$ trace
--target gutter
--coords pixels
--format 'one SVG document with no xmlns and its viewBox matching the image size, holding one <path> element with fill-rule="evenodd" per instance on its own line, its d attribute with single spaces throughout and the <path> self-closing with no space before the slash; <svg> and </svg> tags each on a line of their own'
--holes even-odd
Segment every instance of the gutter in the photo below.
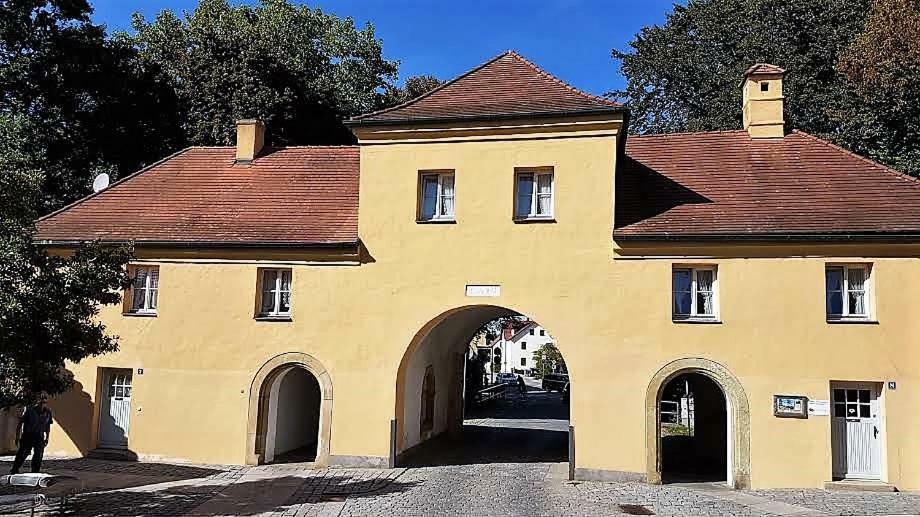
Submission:
<svg viewBox="0 0 920 517">
<path fill-rule="evenodd" d="M 145 240 L 141 241 L 92 239 L 80 240 L 69 239 L 63 240 L 35 239 L 33 245 L 43 246 L 76 247 L 89 242 L 100 242 L 106 244 L 132 244 L 136 247 L 150 247 L 192 249 L 339 249 L 346 250 L 359 247 L 359 241 L 352 241 L 319 243 L 255 241 L 238 242 L 226 241 L 161 241 Z"/>
</svg>

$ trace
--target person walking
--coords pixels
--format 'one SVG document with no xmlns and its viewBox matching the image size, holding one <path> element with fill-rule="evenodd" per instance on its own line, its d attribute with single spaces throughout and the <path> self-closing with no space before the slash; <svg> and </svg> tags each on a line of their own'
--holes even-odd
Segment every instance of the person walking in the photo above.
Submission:
<svg viewBox="0 0 920 517">
<path fill-rule="evenodd" d="M 522 376 L 518 376 L 517 381 L 518 387 L 520 394 L 526 396 L 527 390 L 527 388 Z"/>
<path fill-rule="evenodd" d="M 48 395 L 43 392 L 39 394 L 36 404 L 27 408 L 23 414 L 17 427 L 17 439 L 19 447 L 10 474 L 18 474 L 21 467 L 29 453 L 32 451 L 31 472 L 35 473 L 40 472 L 44 450 L 50 436 L 50 428 L 53 421 L 51 410 L 46 406 Z"/>
</svg>

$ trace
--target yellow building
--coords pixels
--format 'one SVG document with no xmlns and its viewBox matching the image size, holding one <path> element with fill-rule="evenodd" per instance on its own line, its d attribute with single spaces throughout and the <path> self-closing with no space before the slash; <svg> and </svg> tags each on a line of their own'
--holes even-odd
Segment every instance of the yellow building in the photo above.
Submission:
<svg viewBox="0 0 920 517">
<path fill-rule="evenodd" d="M 782 69 L 764 64 L 749 68 L 743 83 L 743 131 L 627 137 L 627 108 L 577 91 L 510 51 L 410 103 L 349 120 L 358 146 L 263 148 L 263 124 L 241 120 L 236 148 L 188 148 L 38 222 L 37 242 L 57 250 L 90 239 L 136 243 L 135 286 L 126 294 L 124 307 L 105 307 L 100 318 L 121 341 L 120 351 L 73 365 L 77 388 L 54 402 L 57 422 L 48 453 L 86 454 L 95 449 L 124 449 L 140 457 L 237 464 L 278 461 L 284 452 L 309 445 L 315 465 L 398 465 L 407 451 L 462 424 L 463 358 L 474 330 L 500 315 L 525 314 L 551 332 L 565 358 L 571 378 L 572 469 L 577 478 L 661 481 L 667 453 L 660 437 L 659 401 L 676 378 L 698 384 L 697 411 L 711 411 L 709 433 L 697 453 L 724 469 L 722 479 L 734 487 L 817 487 L 836 478 L 920 490 L 920 367 L 920 321 L 916 293 L 920 292 L 920 183 L 811 136 L 783 128 Z"/>
</svg>

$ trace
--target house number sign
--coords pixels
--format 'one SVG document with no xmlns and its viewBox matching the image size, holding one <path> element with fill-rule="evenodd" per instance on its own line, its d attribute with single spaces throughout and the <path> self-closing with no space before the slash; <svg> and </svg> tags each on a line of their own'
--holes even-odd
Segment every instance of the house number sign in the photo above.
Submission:
<svg viewBox="0 0 920 517">
<path fill-rule="evenodd" d="M 501 293 L 501 285 L 466 285 L 465 294 L 468 297 L 498 297 Z"/>
</svg>

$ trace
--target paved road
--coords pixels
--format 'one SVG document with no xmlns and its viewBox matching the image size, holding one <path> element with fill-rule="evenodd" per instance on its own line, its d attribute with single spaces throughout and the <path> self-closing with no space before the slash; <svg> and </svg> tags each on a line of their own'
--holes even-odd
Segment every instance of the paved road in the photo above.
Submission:
<svg viewBox="0 0 920 517">
<path fill-rule="evenodd" d="M 638 483 L 567 482 L 566 443 L 566 409 L 556 394 L 530 393 L 525 397 L 512 397 L 490 409 L 470 416 L 461 441 L 440 441 L 417 459 L 416 466 L 391 470 L 345 469 L 312 470 L 297 464 L 251 467 L 118 462 L 86 459 L 54 460 L 46 462 L 47 472 L 79 476 L 86 485 L 71 505 L 70 515 L 103 516 L 241 515 L 250 516 L 463 516 L 643 515 L 793 516 L 822 517 L 832 515 L 920 515 L 920 493 L 829 492 L 821 490 L 775 490 L 735 491 L 709 484 L 654 486 Z M 18 491 L 0 486 L 0 514 L 28 514 L 28 504 L 4 504 L 2 499 Z M 0 472 L 8 471 L 12 457 L 0 457 Z"/>
</svg>

